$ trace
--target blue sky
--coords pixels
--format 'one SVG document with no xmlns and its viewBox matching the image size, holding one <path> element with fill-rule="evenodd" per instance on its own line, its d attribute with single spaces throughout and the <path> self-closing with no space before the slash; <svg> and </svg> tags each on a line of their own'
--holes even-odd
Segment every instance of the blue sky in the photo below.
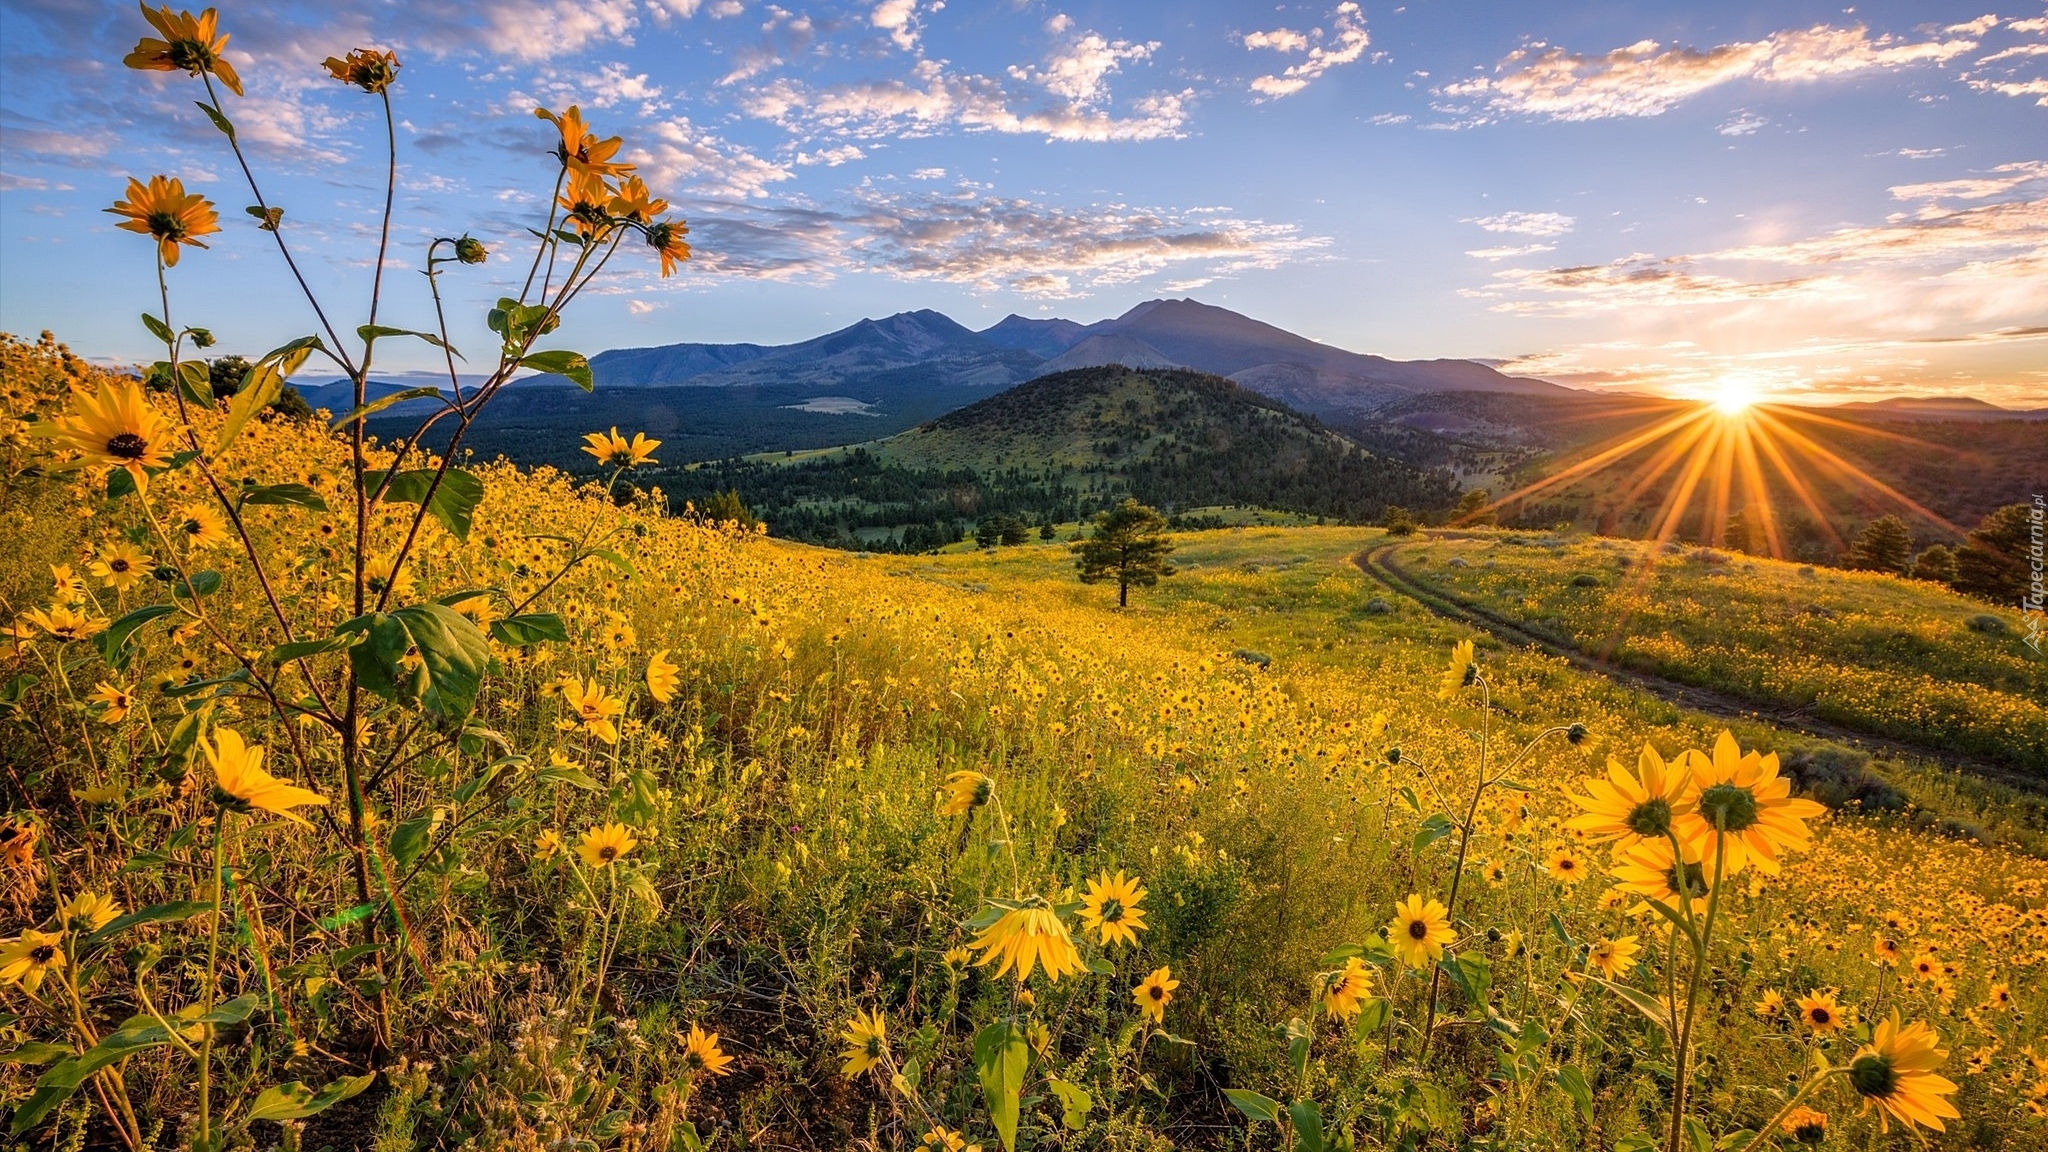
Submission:
<svg viewBox="0 0 2048 1152">
<path fill-rule="evenodd" d="M 429 238 L 472 231 L 500 257 L 451 274 L 458 339 L 485 346 L 480 310 L 512 285 L 523 229 L 544 213 L 550 129 L 531 109 L 579 104 L 690 222 L 698 259 L 665 282 L 648 260 L 623 265 L 571 316 L 562 341 L 583 351 L 680 341 L 789 341 L 897 310 L 932 307 L 980 328 L 1011 312 L 1094 321 L 1156 296 L 1194 296 L 1346 348 L 1403 358 L 1480 357 L 1585 386 L 1710 395 L 1731 384 L 1788 399 L 1964 392 L 2007 403 L 2048 402 L 2048 10 L 2037 0 L 1918 3 L 1281 4 L 730 0 L 326 0 L 232 5 L 220 17 L 248 96 L 226 102 L 323 295 L 344 313 L 366 294 L 384 141 L 375 99 L 328 79 L 318 62 L 362 44 L 398 51 L 401 171 L 395 268 L 416 269 Z M 227 232 L 171 272 L 179 320 L 211 325 L 229 350 L 259 351 L 312 328 L 268 242 L 239 211 L 250 199 L 186 76 L 127 70 L 119 59 L 147 29 L 134 7 L 63 0 L 0 0 L 0 327 L 23 334 L 48 327 L 88 356 L 132 360 L 150 351 L 136 314 L 154 302 L 149 245 L 102 214 L 132 175 L 174 174 L 219 203 Z M 399 274 L 385 322 L 429 326 L 421 277 Z"/>
</svg>

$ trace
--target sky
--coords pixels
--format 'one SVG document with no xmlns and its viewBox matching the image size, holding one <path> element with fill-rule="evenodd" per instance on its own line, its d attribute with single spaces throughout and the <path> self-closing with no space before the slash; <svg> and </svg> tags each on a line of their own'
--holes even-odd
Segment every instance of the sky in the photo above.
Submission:
<svg viewBox="0 0 2048 1152">
<path fill-rule="evenodd" d="M 227 6 L 220 18 L 247 95 L 223 101 L 323 305 L 359 323 L 369 290 L 386 149 L 380 103 L 328 77 L 319 62 L 361 45 L 395 50 L 399 187 L 383 324 L 432 327 L 421 264 L 429 240 L 471 232 L 494 251 L 491 262 L 446 276 L 457 346 L 489 347 L 481 313 L 517 284 L 555 177 L 552 131 L 532 110 L 577 105 L 690 224 L 695 258 L 665 281 L 650 257 L 623 256 L 568 317 L 557 343 L 585 352 L 687 341 L 785 343 L 897 311 L 933 307 L 976 329 L 1014 313 L 1098 321 L 1150 298 L 1191 296 L 1351 350 L 1401 358 L 1469 357 L 1581 387 L 1822 402 L 1962 394 L 2009 405 L 2048 404 L 2048 9 L 2038 0 L 1857 4 L 1773 2 L 1439 3 L 1046 3 L 1039 0 L 502 0 L 290 0 Z M 152 356 L 138 313 L 157 304 L 150 245 L 103 214 L 132 176 L 175 175 L 219 205 L 225 230 L 169 272 L 175 320 L 210 326 L 224 350 L 256 353 L 312 330 L 312 314 L 244 205 L 254 202 L 224 141 L 194 106 L 198 80 L 121 66 L 146 24 L 133 6 L 84 0 L 0 0 L 0 330 L 49 330 L 87 356 L 116 362 Z M 383 343 L 384 369 L 427 368 L 432 349 Z"/>
</svg>

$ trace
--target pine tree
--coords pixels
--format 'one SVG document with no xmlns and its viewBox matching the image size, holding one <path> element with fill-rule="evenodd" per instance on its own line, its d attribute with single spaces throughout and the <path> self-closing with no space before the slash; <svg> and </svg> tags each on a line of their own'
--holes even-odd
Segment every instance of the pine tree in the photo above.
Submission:
<svg viewBox="0 0 2048 1152">
<path fill-rule="evenodd" d="M 1952 584 L 1956 577 L 1956 561 L 1954 552 L 1945 545 L 1936 544 L 1921 552 L 1914 561 L 1909 574 L 1913 579 L 1945 584 Z"/>
<path fill-rule="evenodd" d="M 1090 584 L 1115 580 L 1119 586 L 1119 607 L 1128 606 L 1128 590 L 1132 585 L 1155 586 L 1160 578 L 1176 574 L 1166 558 L 1176 546 L 1164 536 L 1166 521 L 1156 510 L 1138 503 L 1135 499 L 1125 498 L 1119 505 L 1096 516 L 1094 534 L 1069 546 L 1078 555 L 1077 564 L 1081 581 Z"/>
<path fill-rule="evenodd" d="M 2025 559 L 2031 546 L 2032 512 L 2026 503 L 2002 506 L 1990 514 L 1973 530 L 1955 556 L 1954 588 L 1966 594 L 2002 604 L 2017 605 L 2026 594 L 2030 580 L 2030 569 Z"/>
<path fill-rule="evenodd" d="M 1382 524 L 1389 535 L 1402 536 L 1413 534 L 1419 526 L 1413 514 L 1403 507 L 1391 504 L 1386 506 L 1382 516 Z"/>
<path fill-rule="evenodd" d="M 1887 515 L 1870 522 L 1860 532 L 1844 560 L 1845 567 L 1898 574 L 1903 573 L 1912 554 L 1912 539 L 1907 525 L 1897 516 Z"/>
<path fill-rule="evenodd" d="M 1466 492 L 1461 496 L 1453 516 L 1454 523 L 1465 525 L 1490 525 L 1497 522 L 1497 516 L 1487 507 L 1490 501 L 1490 492 L 1486 489 L 1473 489 Z"/>
</svg>

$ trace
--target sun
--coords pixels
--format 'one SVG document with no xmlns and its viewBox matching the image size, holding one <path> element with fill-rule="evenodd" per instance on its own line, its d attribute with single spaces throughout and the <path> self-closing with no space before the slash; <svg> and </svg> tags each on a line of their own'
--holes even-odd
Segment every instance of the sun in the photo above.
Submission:
<svg viewBox="0 0 2048 1152">
<path fill-rule="evenodd" d="M 1743 415 L 1758 402 L 1759 398 L 1754 388 L 1743 382 L 1731 380 L 1720 382 L 1709 403 L 1724 417 L 1735 417 Z"/>
</svg>

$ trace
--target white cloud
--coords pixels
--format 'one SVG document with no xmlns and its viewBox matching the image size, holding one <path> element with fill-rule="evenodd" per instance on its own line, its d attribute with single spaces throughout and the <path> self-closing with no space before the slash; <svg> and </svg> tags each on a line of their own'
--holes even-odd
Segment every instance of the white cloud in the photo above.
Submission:
<svg viewBox="0 0 2048 1152">
<path fill-rule="evenodd" d="M 1555 250 L 1556 245 L 1537 243 L 1527 245 L 1494 247 L 1470 250 L 1464 252 L 1468 256 L 1493 261 Z"/>
<path fill-rule="evenodd" d="M 1248 50 L 1269 49 L 1285 53 L 1305 51 L 1309 46 L 1309 36 L 1283 27 L 1269 31 L 1262 31 L 1245 34 L 1242 39 L 1244 45 Z"/>
<path fill-rule="evenodd" d="M 659 194 L 688 190 L 707 195 L 744 199 L 766 196 L 768 185 L 794 177 L 792 170 L 698 129 L 686 118 L 673 118 L 654 125 L 651 130 L 640 135 L 653 137 L 651 144 L 632 149 L 628 159 L 639 165 L 648 184 Z"/>
<path fill-rule="evenodd" d="M 1490 232 L 1519 234 L 1534 237 L 1553 237 L 1566 234 L 1572 230 L 1576 222 L 1574 217 L 1556 212 L 1526 212 L 1512 211 L 1489 216 L 1465 219 L 1460 222 L 1474 224 Z"/>
<path fill-rule="evenodd" d="M 859 147 L 849 144 L 812 153 L 799 151 L 795 156 L 795 162 L 800 166 L 817 166 L 836 167 L 849 162 L 865 159 L 866 153 Z"/>
<path fill-rule="evenodd" d="M 1604 264 L 1548 269 L 1507 269 L 1493 274 L 1495 285 L 1486 289 L 1464 290 L 1461 295 L 1483 298 L 1499 296 L 1503 289 L 1524 294 L 1524 298 L 1507 300 L 1492 306 L 1493 311 L 1509 313 L 1563 314 L 1619 311 L 1647 307 L 1712 304 L 1778 299 L 1826 289 L 1834 283 L 1826 278 L 1804 277 L 1757 283 L 1690 270 L 1684 258 L 1658 260 L 1642 253 Z"/>
<path fill-rule="evenodd" d="M 1448 112 L 1534 115 L 1564 121 L 1658 115 L 1702 91 L 1735 81 L 1796 82 L 1951 59 L 1978 47 L 1974 39 L 1912 40 L 1890 35 L 1871 36 L 1865 27 L 1842 29 L 1819 25 L 1808 29 L 1781 31 L 1761 40 L 1730 43 L 1702 51 L 1645 40 L 1594 57 L 1539 43 L 1514 51 L 1500 61 L 1493 76 L 1447 84 L 1436 91 Z"/>
<path fill-rule="evenodd" d="M 1765 118 L 1742 109 L 1715 129 L 1721 135 L 1734 137 L 1750 135 L 1771 123 Z"/>
<path fill-rule="evenodd" d="M 717 83 L 722 86 L 728 86 L 751 78 L 774 67 L 778 67 L 807 50 L 815 39 L 816 28 L 810 16 L 794 14 L 778 6 L 770 5 L 757 42 L 737 49 L 732 54 L 733 67 Z"/>
<path fill-rule="evenodd" d="M 954 125 L 966 130 L 1041 135 L 1051 140 L 1100 142 L 1145 140 L 1177 136 L 1187 116 L 1185 105 L 1193 92 L 1157 93 L 1131 102 L 1128 115 L 1121 116 L 1077 102 L 1059 102 L 1033 107 L 1018 100 L 993 77 L 949 74 L 938 61 L 920 60 L 908 79 L 865 81 L 813 89 L 786 79 L 761 87 L 741 103 L 748 114 L 774 121 L 792 132 L 826 131 L 863 139 L 892 135 L 920 137 Z"/>
<path fill-rule="evenodd" d="M 871 11 L 870 22 L 874 27 L 886 31 L 896 45 L 906 51 L 917 50 L 921 27 L 916 15 L 917 0 L 880 0 Z"/>
<path fill-rule="evenodd" d="M 631 31 L 637 23 L 635 0 L 496 0 L 479 8 L 484 22 L 479 35 L 487 48 L 498 54 L 529 63 L 576 52 L 599 43 L 632 44 Z"/>
<path fill-rule="evenodd" d="M 948 169 L 941 167 L 926 167 L 915 169 L 911 174 L 911 178 L 919 181 L 944 179 L 948 174 Z"/>
<path fill-rule="evenodd" d="M 1990 170 L 1992 175 L 1943 181 L 1892 186 L 1889 190 L 1894 198 L 1902 200 L 1967 199 L 1986 199 L 2034 181 L 2048 179 L 2048 161 L 2025 161 L 1999 165 Z"/>
<path fill-rule="evenodd" d="M 1363 14 L 1357 3 L 1347 0 L 1334 10 L 1330 30 L 1316 28 L 1306 36 L 1285 29 L 1253 34 L 1244 38 L 1247 48 L 1268 47 L 1286 51 L 1300 50 L 1292 46 L 1297 39 L 1308 52 L 1305 59 L 1280 73 L 1260 76 L 1251 82 L 1250 88 L 1264 99 L 1276 99 L 1298 93 L 1333 67 L 1352 63 L 1361 58 L 1370 41 Z M 1311 48 L 1307 42 L 1312 39 L 1319 42 Z M 1319 43 L 1327 37 L 1329 45 Z M 1254 38 L 1262 38 L 1260 43 L 1253 43 Z"/>
<path fill-rule="evenodd" d="M 1147 60 L 1160 45 L 1157 41 L 1139 43 L 1123 40 L 1111 41 L 1092 31 L 1083 34 L 1048 55 L 1042 68 L 1033 70 L 1013 66 L 1008 72 L 1013 78 L 1033 82 L 1055 95 L 1077 104 L 1091 104 L 1104 94 L 1104 78 L 1118 70 L 1124 60 Z"/>
</svg>

